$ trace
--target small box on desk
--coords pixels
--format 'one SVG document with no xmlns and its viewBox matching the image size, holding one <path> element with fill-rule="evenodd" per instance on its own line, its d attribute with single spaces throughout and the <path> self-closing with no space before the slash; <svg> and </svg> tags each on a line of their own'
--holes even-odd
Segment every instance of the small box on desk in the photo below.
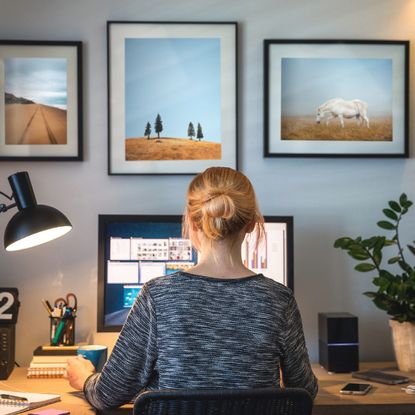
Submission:
<svg viewBox="0 0 415 415">
<path fill-rule="evenodd" d="M 335 313 L 318 313 L 319 340 L 319 363 L 329 372 L 343 373 L 355 371 L 359 370 L 358 330 L 358 318 L 349 313 L 341 312 Z"/>
</svg>

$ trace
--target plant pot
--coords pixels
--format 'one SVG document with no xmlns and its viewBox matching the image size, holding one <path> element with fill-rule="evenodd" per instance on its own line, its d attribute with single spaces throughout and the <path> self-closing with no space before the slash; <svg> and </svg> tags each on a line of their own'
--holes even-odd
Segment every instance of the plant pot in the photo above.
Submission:
<svg viewBox="0 0 415 415">
<path fill-rule="evenodd" d="M 395 354 L 399 370 L 406 372 L 415 370 L 415 323 L 405 322 L 401 323 L 392 319 L 388 321 L 392 331 L 392 336 Z"/>
</svg>

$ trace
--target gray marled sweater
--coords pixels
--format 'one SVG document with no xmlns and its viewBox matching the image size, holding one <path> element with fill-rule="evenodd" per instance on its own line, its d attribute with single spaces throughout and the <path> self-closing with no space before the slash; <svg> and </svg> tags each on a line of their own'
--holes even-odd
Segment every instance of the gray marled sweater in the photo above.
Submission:
<svg viewBox="0 0 415 415">
<path fill-rule="evenodd" d="M 291 290 L 261 274 L 238 279 L 217 279 L 179 272 L 172 275 L 153 279 L 144 285 L 131 310 L 112 353 L 101 374 L 92 375 L 85 384 L 84 390 L 87 400 L 97 408 L 115 407 L 130 401 L 143 389 L 175 388 L 253 388 L 279 386 L 281 365 L 284 383 L 288 387 L 304 387 L 314 398 L 317 392 L 317 381 L 311 370 L 305 343 L 300 314 Z"/>
</svg>

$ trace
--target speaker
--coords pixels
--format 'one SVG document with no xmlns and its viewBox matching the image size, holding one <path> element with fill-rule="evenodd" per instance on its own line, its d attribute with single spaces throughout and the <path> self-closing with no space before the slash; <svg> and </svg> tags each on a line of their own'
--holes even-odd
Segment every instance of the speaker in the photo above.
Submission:
<svg viewBox="0 0 415 415">
<path fill-rule="evenodd" d="M 8 378 L 14 367 L 15 361 L 15 324 L 0 324 L 0 380 L 5 380 Z"/>
<path fill-rule="evenodd" d="M 318 313 L 319 344 L 319 362 L 328 372 L 343 373 L 359 370 L 359 354 L 358 331 L 358 318 L 349 313 L 341 312 L 336 313 Z"/>
</svg>

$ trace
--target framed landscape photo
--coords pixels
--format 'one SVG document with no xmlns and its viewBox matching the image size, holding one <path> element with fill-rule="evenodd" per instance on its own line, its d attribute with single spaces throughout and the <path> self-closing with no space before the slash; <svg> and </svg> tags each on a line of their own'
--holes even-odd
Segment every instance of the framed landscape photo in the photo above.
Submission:
<svg viewBox="0 0 415 415">
<path fill-rule="evenodd" d="M 0 40 L 0 160 L 21 161 L 52 161 L 56 160 L 64 161 L 83 160 L 82 144 L 82 42 L 28 41 Z"/>
<path fill-rule="evenodd" d="M 108 174 L 195 174 L 211 166 L 237 167 L 237 70 L 236 66 L 237 24 L 233 22 L 196 22 L 124 22 L 111 21 L 107 23 L 108 49 Z"/>
<path fill-rule="evenodd" d="M 409 41 L 347 40 L 264 40 L 264 157 L 409 157 L 408 131 Z"/>
</svg>

